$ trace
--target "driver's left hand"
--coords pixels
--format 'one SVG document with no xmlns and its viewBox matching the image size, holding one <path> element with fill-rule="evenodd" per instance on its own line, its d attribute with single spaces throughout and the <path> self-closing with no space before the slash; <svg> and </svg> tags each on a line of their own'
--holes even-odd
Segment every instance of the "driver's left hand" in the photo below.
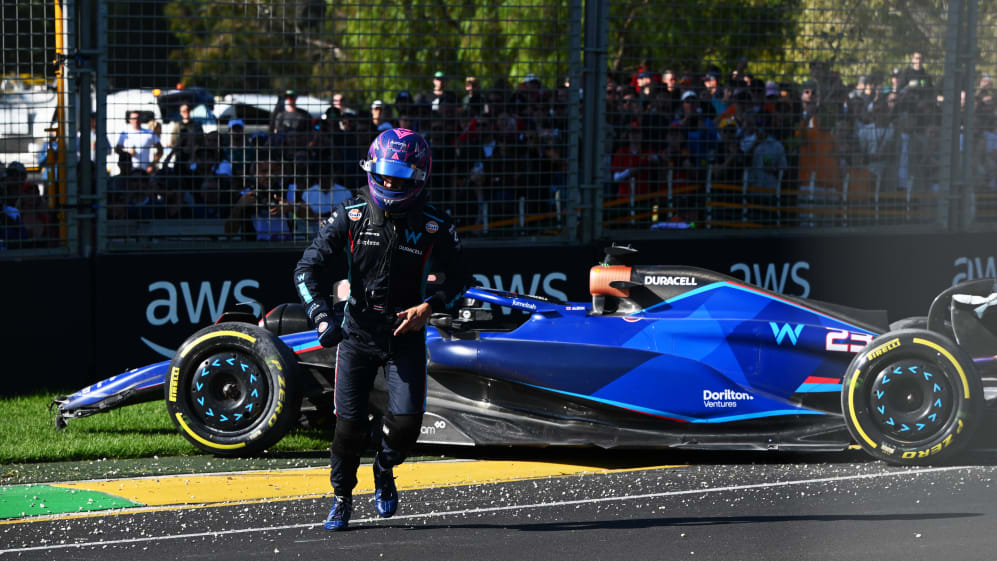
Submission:
<svg viewBox="0 0 997 561">
<path fill-rule="evenodd" d="M 397 317 L 403 320 L 393 334 L 396 336 L 401 334 L 420 331 L 425 325 L 432 313 L 432 309 L 429 303 L 423 303 L 397 313 Z"/>
</svg>

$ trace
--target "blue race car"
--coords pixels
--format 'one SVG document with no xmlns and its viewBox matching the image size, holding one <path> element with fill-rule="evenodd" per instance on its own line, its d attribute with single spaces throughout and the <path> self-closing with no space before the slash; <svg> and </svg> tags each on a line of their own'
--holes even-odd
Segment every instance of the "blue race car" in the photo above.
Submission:
<svg viewBox="0 0 997 561">
<path fill-rule="evenodd" d="M 435 314 L 427 331 L 429 386 L 420 443 L 455 445 L 592 446 L 608 448 L 688 448 L 738 450 L 844 450 L 855 442 L 874 457 L 898 464 L 934 463 L 950 459 L 968 445 L 997 389 L 983 387 L 980 374 L 996 366 L 995 280 L 971 281 L 937 295 L 927 315 L 888 324 L 885 312 L 862 310 L 781 295 L 711 271 L 686 266 L 631 266 L 634 249 L 612 246 L 603 262 L 590 269 L 591 302 L 572 303 L 481 288 L 469 288 L 455 314 Z M 193 446 L 217 455 L 252 455 L 273 446 L 299 419 L 302 407 L 316 417 L 332 418 L 332 384 L 335 349 L 321 348 L 300 304 L 281 304 L 260 320 L 248 314 L 229 313 L 187 339 L 171 360 L 131 370 L 55 400 L 57 426 L 64 428 L 66 421 L 136 402 L 164 398 L 172 420 Z M 379 376 L 370 410 L 382 411 L 386 396 Z"/>
</svg>

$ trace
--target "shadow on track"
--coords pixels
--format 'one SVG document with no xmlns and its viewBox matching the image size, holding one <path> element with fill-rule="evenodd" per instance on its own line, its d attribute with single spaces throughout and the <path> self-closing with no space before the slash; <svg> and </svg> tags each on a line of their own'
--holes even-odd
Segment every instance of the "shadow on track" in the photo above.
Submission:
<svg viewBox="0 0 997 561">
<path fill-rule="evenodd" d="M 947 513 L 934 513 L 866 515 L 779 515 L 757 516 L 643 518 L 620 520 L 602 520 L 517 524 L 496 524 L 466 523 L 413 525 L 403 524 L 385 524 L 351 527 L 350 531 L 362 530 L 393 529 L 418 531 L 448 529 L 507 529 L 528 532 L 552 532 L 586 530 L 620 530 L 677 527 L 713 526 L 743 524 L 761 524 L 795 522 L 834 522 L 838 521 L 853 522 L 910 521 L 952 520 L 979 517 L 980 513 Z"/>
</svg>

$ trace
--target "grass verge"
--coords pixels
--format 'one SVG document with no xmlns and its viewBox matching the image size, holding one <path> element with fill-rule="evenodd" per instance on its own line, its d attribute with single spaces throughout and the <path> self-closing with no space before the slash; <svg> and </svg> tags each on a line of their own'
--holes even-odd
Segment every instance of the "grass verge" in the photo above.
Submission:
<svg viewBox="0 0 997 561">
<path fill-rule="evenodd" d="M 7 398 L 0 401 L 0 465 L 39 462 L 141 458 L 202 455 L 200 451 L 181 436 L 169 418 L 164 403 L 157 401 L 133 405 L 80 419 L 69 419 L 66 429 L 56 430 L 54 422 L 54 414 L 49 412 L 48 405 L 55 394 L 45 393 Z M 330 435 L 321 430 L 296 428 L 276 444 L 270 452 L 328 451 Z"/>
</svg>

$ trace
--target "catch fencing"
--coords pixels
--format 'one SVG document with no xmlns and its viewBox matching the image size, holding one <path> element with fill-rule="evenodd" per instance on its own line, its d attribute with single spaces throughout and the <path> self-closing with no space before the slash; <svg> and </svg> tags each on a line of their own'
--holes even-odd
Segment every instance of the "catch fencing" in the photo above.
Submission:
<svg viewBox="0 0 997 561">
<path fill-rule="evenodd" d="M 606 0 L 386 4 L 322 1 L 34 0 L 3 5 L 3 91 L 0 103 L 0 161 L 5 162 L 3 256 L 217 248 L 283 248 L 304 246 L 336 203 L 367 187 L 359 165 L 372 138 L 387 126 L 422 132 L 434 149 L 429 191 L 434 202 L 452 213 L 467 243 L 587 242 L 605 237 L 666 239 L 765 230 L 788 236 L 797 231 L 972 231 L 997 227 L 997 118 L 991 74 L 997 71 L 997 7 L 971 0 L 932 5 L 888 0 L 722 1 Z"/>
</svg>

